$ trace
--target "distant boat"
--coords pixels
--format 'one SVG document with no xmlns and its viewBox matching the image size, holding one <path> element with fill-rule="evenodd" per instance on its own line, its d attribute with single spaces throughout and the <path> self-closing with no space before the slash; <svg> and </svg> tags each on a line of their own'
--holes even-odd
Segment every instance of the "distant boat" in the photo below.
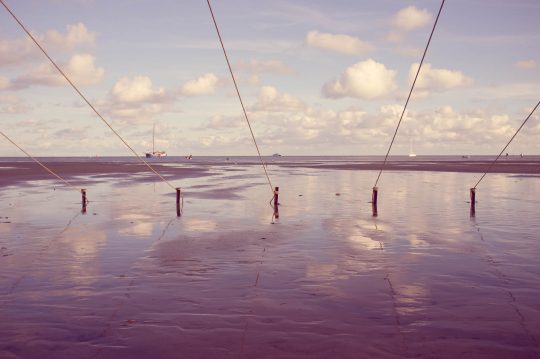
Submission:
<svg viewBox="0 0 540 359">
<path fill-rule="evenodd" d="M 184 157 L 187 158 L 185 159 L 192 160 L 193 156 L 190 154 Z"/>
<path fill-rule="evenodd" d="M 409 155 L 407 156 L 411 157 L 415 157 L 418 156 L 414 153 L 413 148 L 413 144 L 411 140 L 410 144 L 410 148 Z"/>
<path fill-rule="evenodd" d="M 145 152 L 146 158 L 161 157 L 166 157 L 167 155 L 168 154 L 164 151 L 156 151 L 155 148 L 155 125 L 154 123 L 153 130 L 152 151 L 152 152 Z"/>
<path fill-rule="evenodd" d="M 462 155 L 461 157 L 462 159 L 466 159 L 470 157 L 469 155 Z"/>
<path fill-rule="evenodd" d="M 271 156 L 274 157 L 282 157 L 282 155 L 278 153 L 275 153 Z"/>
</svg>

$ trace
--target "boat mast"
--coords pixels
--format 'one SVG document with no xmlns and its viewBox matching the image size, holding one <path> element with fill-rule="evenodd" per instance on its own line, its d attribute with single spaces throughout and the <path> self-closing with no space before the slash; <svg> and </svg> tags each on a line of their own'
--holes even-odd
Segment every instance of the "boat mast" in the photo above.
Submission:
<svg viewBox="0 0 540 359">
<path fill-rule="evenodd" d="M 155 139 L 155 124 L 154 122 L 153 129 L 153 141 L 152 154 L 156 153 L 155 152 L 155 145 L 154 147 Z"/>
</svg>

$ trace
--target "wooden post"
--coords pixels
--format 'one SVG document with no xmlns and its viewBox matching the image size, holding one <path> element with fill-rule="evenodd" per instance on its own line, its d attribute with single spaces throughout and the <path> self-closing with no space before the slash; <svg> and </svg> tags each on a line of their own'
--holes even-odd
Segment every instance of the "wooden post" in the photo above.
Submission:
<svg viewBox="0 0 540 359">
<path fill-rule="evenodd" d="M 470 200 L 471 205 L 470 210 L 471 216 L 474 216 L 475 214 L 475 207 L 476 199 L 475 201 L 476 195 L 476 188 L 471 188 L 470 191 Z"/>
<path fill-rule="evenodd" d="M 274 196 L 274 207 L 275 207 L 279 205 L 278 201 L 279 193 L 279 187 L 275 187 Z"/>
<path fill-rule="evenodd" d="M 377 209 L 378 191 L 378 187 L 373 187 L 372 194 L 372 215 L 373 217 L 377 217 L 378 213 Z"/>
<path fill-rule="evenodd" d="M 180 217 L 181 215 L 181 208 L 180 204 L 181 196 L 181 188 L 176 188 L 176 207 L 177 217 Z"/>
<path fill-rule="evenodd" d="M 86 208 L 88 200 L 87 199 L 86 193 L 86 189 L 81 189 L 82 201 L 82 207 L 81 211 L 83 214 L 86 213 Z"/>
</svg>

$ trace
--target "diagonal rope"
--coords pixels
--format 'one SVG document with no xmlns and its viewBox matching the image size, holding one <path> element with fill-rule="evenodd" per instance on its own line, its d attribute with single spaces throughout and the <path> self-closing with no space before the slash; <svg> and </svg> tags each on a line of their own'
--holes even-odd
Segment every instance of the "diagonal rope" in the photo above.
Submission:
<svg viewBox="0 0 540 359">
<path fill-rule="evenodd" d="M 262 158 L 260 150 L 255 138 L 255 136 L 250 123 L 240 92 L 228 57 L 215 17 L 209 0 L 207 2 L 218 37 L 226 60 L 230 74 L 232 78 L 243 112 L 245 118 L 248 126 L 255 146 L 258 154 L 259 159 L 263 168 L 271 190 L 274 194 L 274 189 L 271 182 L 270 178 L 268 174 L 266 166 Z"/>
<path fill-rule="evenodd" d="M 501 151 L 485 172 L 477 182 L 473 188 L 476 188 L 482 180 L 487 174 L 491 169 L 496 162 L 501 156 L 502 154 L 507 148 L 520 131 L 536 110 L 539 106 L 540 105 L 540 101 L 539 101 L 524 121 Z"/>
<path fill-rule="evenodd" d="M 432 29 L 427 43 L 425 48 L 417 71 L 402 112 L 390 144 L 386 154 L 382 165 L 379 173 L 376 180 L 374 187 L 376 187 L 381 176 L 383 170 L 385 166 L 391 149 L 402 121 L 414 88 L 416 83 L 426 55 L 428 49 L 432 38 L 437 24 L 445 2 L 445 0 L 442 0 L 439 10 Z"/>
<path fill-rule="evenodd" d="M 23 30 L 41 51 L 58 71 L 79 95 L 88 105 L 93 111 L 102 121 L 124 144 L 127 148 L 154 173 L 166 183 L 170 187 L 174 190 L 176 188 L 171 184 L 161 175 L 131 147 L 109 123 L 97 110 L 76 86 L 61 69 L 56 63 L 48 54 L 31 33 L 27 29 L 24 25 L 11 10 L 5 3 L 4 0 L 0 0 L 0 2 L 13 18 L 20 26 Z"/>
<path fill-rule="evenodd" d="M 27 156 L 30 158 L 52 175 L 61 181 L 68 186 L 74 189 L 80 193 L 81 189 L 77 188 L 72 184 L 57 174 L 55 172 L 45 165 L 40 161 L 31 155 L 16 143 L 9 137 L 1 131 L 0 130 L 0 134 L 15 146 Z"/>
</svg>

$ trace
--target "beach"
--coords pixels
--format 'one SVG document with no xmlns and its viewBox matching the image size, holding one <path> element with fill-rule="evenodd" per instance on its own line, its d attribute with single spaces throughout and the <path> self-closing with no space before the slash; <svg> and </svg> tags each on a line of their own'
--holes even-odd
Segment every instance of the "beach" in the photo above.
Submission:
<svg viewBox="0 0 540 359">
<path fill-rule="evenodd" d="M 0 164 L 0 358 L 307 358 L 534 358 L 540 356 L 540 273 L 539 254 L 540 159 L 532 158 L 501 159 L 478 187 L 475 216 L 470 213 L 469 190 L 491 163 L 491 159 L 389 159 L 379 183 L 378 214 L 374 217 L 370 202 L 372 188 L 382 161 L 314 158 L 292 160 L 285 158 L 267 158 L 271 187 L 256 159 L 241 160 L 220 158 L 204 160 L 151 162 L 155 169 L 176 187 L 183 188 L 183 212 L 177 217 L 174 191 L 143 165 L 133 161 L 83 160 L 48 161 L 47 165 L 79 188 L 86 188 L 90 202 L 82 214 L 80 193 L 62 184 L 33 162 L 5 159 Z M 275 186 L 280 188 L 278 217 L 269 202 Z"/>
</svg>

